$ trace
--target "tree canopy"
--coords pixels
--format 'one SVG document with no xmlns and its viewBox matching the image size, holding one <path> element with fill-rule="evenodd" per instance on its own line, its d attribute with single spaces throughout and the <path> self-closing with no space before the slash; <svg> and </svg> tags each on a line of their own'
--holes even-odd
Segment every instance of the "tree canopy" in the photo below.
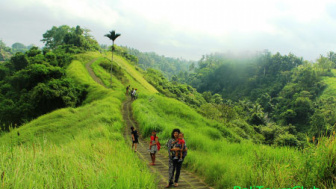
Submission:
<svg viewBox="0 0 336 189">
<path fill-rule="evenodd" d="M 47 32 L 43 34 L 43 38 L 41 41 L 46 44 L 45 45 L 47 48 L 54 49 L 62 45 L 68 45 L 78 47 L 79 49 L 86 50 L 96 50 L 100 49 L 100 47 L 98 43 L 93 37 L 93 36 L 89 34 L 91 30 L 87 29 L 84 29 L 79 26 L 74 27 L 70 27 L 66 25 L 63 25 L 58 27 L 54 26 L 49 30 L 47 30 Z"/>
</svg>

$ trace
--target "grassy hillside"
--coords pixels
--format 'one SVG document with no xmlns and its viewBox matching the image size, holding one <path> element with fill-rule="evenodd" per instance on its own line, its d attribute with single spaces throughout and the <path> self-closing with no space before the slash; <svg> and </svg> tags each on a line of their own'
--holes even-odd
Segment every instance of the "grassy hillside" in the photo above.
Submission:
<svg viewBox="0 0 336 189">
<path fill-rule="evenodd" d="M 91 60 L 98 55 L 92 54 L 88 54 L 78 57 L 79 61 L 73 61 L 67 70 L 67 74 L 74 78 L 77 82 L 88 85 L 89 93 L 84 106 L 77 108 L 71 108 L 61 109 L 45 115 L 27 124 L 4 135 L 0 139 L 0 151 L 1 155 L 0 160 L 1 187 L 6 188 L 110 188 L 155 188 L 156 183 L 144 164 L 138 159 L 125 143 L 122 134 L 123 122 L 121 112 L 121 103 L 124 98 L 122 84 L 116 80 L 114 80 L 116 87 L 115 91 L 106 89 L 94 82 L 88 74 L 84 66 L 87 61 Z"/>
<path fill-rule="evenodd" d="M 329 139 L 321 138 L 319 146 L 312 145 L 303 150 L 287 147 L 273 147 L 255 144 L 249 141 L 243 139 L 237 134 L 238 130 L 234 131 L 230 127 L 220 124 L 215 121 L 204 118 L 193 109 L 179 101 L 156 94 L 148 94 L 145 89 L 144 94 L 132 104 L 135 118 L 141 126 L 140 131 L 144 136 L 148 137 L 153 129 L 157 129 L 162 144 L 165 144 L 171 133 L 172 129 L 179 128 L 185 133 L 185 139 L 190 150 L 184 164 L 185 168 L 195 172 L 204 178 L 206 182 L 218 188 L 232 188 L 236 186 L 246 187 L 253 186 L 278 187 L 291 187 L 298 186 L 328 188 L 333 187 L 331 170 L 334 170 L 333 164 L 336 151 L 334 140 L 334 136 Z M 164 150 L 159 153 L 166 153 Z M 123 64 L 119 60 L 118 64 Z"/>
<path fill-rule="evenodd" d="M 333 162 L 335 158 L 335 144 L 333 138 L 326 141 L 320 141 L 323 145 L 311 146 L 303 150 L 287 147 L 273 147 L 255 144 L 251 142 L 241 139 L 228 128 L 224 126 L 219 126 L 218 123 L 205 119 L 190 108 L 178 101 L 155 95 L 148 95 L 143 98 L 138 100 L 133 103 L 134 113 L 137 120 L 141 126 L 141 132 L 146 135 L 149 135 L 150 130 L 155 129 L 160 131 L 159 136 L 164 144 L 173 128 L 180 128 L 185 134 L 186 143 L 190 149 L 184 163 L 185 167 L 197 173 L 205 179 L 207 183 L 214 185 L 218 188 L 232 188 L 236 186 L 248 187 L 250 186 L 285 187 L 287 188 L 297 186 L 318 186 L 322 188 L 329 182 L 329 186 L 333 186 L 330 183 L 330 169 L 334 170 L 332 161 Z M 240 141 L 240 143 L 233 143 L 229 141 Z"/>
<path fill-rule="evenodd" d="M 98 65 L 107 58 L 111 59 L 109 54 L 105 57 L 97 53 L 89 53 L 79 56 L 71 63 L 66 73 L 78 82 L 87 86 L 89 93 L 82 107 L 61 109 L 45 115 L 0 137 L 0 160 L 1 188 L 43 188 L 47 187 L 68 188 L 156 188 L 156 182 L 143 163 L 134 155 L 126 144 L 122 136 L 122 129 L 124 125 L 121 113 L 121 103 L 125 98 L 125 84 L 139 89 L 139 99 L 132 104 L 135 118 L 141 126 L 140 131 L 147 138 L 153 128 L 157 130 L 163 147 L 171 133 L 172 129 L 179 128 L 184 132 L 189 151 L 183 167 L 195 172 L 217 188 L 232 188 L 236 186 L 246 187 L 255 186 L 290 188 L 296 186 L 327 188 L 334 188 L 336 153 L 335 134 L 328 139 L 320 138 L 318 143 L 312 144 L 304 149 L 299 149 L 287 147 L 273 147 L 255 144 L 240 137 L 239 130 L 203 117 L 190 107 L 179 101 L 159 95 L 155 89 L 143 78 L 143 74 L 121 56 L 115 56 L 115 62 L 123 69 L 128 82 L 123 83 L 113 76 L 112 89 L 107 89 L 97 84 L 89 75 L 84 66 L 89 60 L 96 59 L 92 66 L 93 70 L 106 86 L 110 86 L 110 74 Z M 326 89 L 325 94 L 334 94 Z M 160 153 L 166 153 L 163 149 Z"/>
<path fill-rule="evenodd" d="M 334 69 L 333 68 L 332 72 L 334 75 L 334 77 L 323 77 L 323 81 L 327 86 L 327 88 L 325 89 L 320 97 L 320 99 L 326 99 L 330 97 L 335 97 L 336 95 L 336 70 Z"/>
<path fill-rule="evenodd" d="M 139 89 L 139 92 L 152 93 L 158 93 L 158 91 L 144 79 L 143 75 L 135 66 L 131 64 L 123 58 L 117 55 L 114 56 L 114 61 L 120 66 L 127 72 L 127 78 L 128 78 L 130 82 L 131 88 L 135 87 L 135 88 Z"/>
<path fill-rule="evenodd" d="M 155 129 L 159 131 L 158 135 L 164 145 L 171 133 L 172 129 L 179 128 L 185 133 L 185 139 L 190 150 L 184 164 L 185 168 L 195 172 L 204 178 L 206 182 L 218 188 L 231 188 L 235 186 L 247 187 L 252 186 L 279 187 L 285 187 L 287 188 L 296 186 L 328 188 L 334 187 L 333 178 L 334 165 L 336 154 L 335 138 L 334 134 L 331 138 L 321 138 L 318 145 L 311 144 L 303 150 L 289 147 L 274 147 L 263 145 L 259 145 L 243 139 L 239 135 L 239 130 L 233 131 L 229 126 L 221 125 L 215 121 L 204 118 L 193 109 L 179 101 L 156 94 L 149 94 L 149 91 L 143 88 L 145 94 L 141 95 L 132 105 L 135 118 L 141 126 L 140 131 L 144 136 L 149 136 L 151 130 Z M 143 75 L 133 70 L 132 75 Z M 133 80 L 135 85 L 142 84 L 137 80 Z M 123 62 L 117 60 L 118 64 L 122 66 Z M 162 151 L 159 153 L 166 153 Z"/>
</svg>

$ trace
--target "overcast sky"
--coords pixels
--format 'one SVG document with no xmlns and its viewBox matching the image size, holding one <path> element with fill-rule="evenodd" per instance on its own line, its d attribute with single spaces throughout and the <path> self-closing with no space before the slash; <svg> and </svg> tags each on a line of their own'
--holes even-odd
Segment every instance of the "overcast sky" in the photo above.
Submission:
<svg viewBox="0 0 336 189">
<path fill-rule="evenodd" d="M 215 52 L 253 52 L 267 49 L 273 53 L 278 52 L 285 54 L 291 52 L 308 60 L 315 60 L 321 54 L 325 55 L 329 51 L 336 51 L 336 2 L 328 0 L 211 0 L 109 0 L 0 0 L 0 38 L 9 46 L 16 42 L 20 42 L 26 45 L 33 44 L 42 47 L 41 39 L 43 34 L 53 26 L 68 25 L 73 27 L 77 25 L 91 30 L 93 35 L 100 44 L 111 44 L 110 40 L 103 36 L 113 29 L 122 34 L 115 42 L 119 45 L 129 46 L 144 51 L 153 51 L 161 55 L 197 60 L 203 55 Z"/>
</svg>

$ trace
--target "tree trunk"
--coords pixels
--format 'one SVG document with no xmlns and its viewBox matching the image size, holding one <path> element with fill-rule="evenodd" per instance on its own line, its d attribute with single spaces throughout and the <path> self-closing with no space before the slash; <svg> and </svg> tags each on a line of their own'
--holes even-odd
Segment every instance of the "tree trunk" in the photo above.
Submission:
<svg viewBox="0 0 336 189">
<path fill-rule="evenodd" d="M 113 40 L 111 51 L 112 49 L 112 55 L 111 68 L 111 88 L 112 86 L 112 82 L 113 68 L 113 50 L 114 46 L 114 42 Z"/>
</svg>

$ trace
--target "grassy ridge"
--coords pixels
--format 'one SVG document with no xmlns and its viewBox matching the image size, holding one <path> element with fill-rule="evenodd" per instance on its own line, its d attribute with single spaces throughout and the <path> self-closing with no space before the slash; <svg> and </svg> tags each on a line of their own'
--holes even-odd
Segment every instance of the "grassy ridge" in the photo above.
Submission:
<svg viewBox="0 0 336 189">
<path fill-rule="evenodd" d="M 322 94 L 319 98 L 322 99 L 326 99 L 330 97 L 335 97 L 336 95 L 336 79 L 335 74 L 336 76 L 336 70 L 334 69 L 333 68 L 332 72 L 334 75 L 334 77 L 323 77 L 323 79 L 322 79 L 325 84 L 327 84 L 327 88 L 324 90 Z"/>
<path fill-rule="evenodd" d="M 321 188 L 329 188 L 334 185 L 330 183 L 331 177 L 330 170 L 334 170 L 336 156 L 334 139 L 321 139 L 321 145 L 316 146 L 314 145 L 302 151 L 293 148 L 285 147 L 273 147 L 254 144 L 241 139 L 228 129 L 204 118 L 181 102 L 156 95 L 149 95 L 137 100 L 133 104 L 133 111 L 136 119 L 141 126 L 141 133 L 147 135 L 153 129 L 160 130 L 159 136 L 162 144 L 167 140 L 173 128 L 180 128 L 185 134 L 186 142 L 190 150 L 184 163 L 185 167 L 197 173 L 201 176 L 205 178 L 206 182 L 219 188 L 232 188 L 235 186 L 247 187 L 254 186 L 277 187 L 293 187 L 298 185 L 309 187 L 318 186 Z M 228 141 L 240 141 L 240 143 L 232 143 Z"/>
<path fill-rule="evenodd" d="M 114 55 L 114 61 L 120 66 L 127 72 L 127 77 L 129 80 L 132 88 L 133 87 L 134 87 L 146 93 L 158 93 L 158 91 L 150 84 L 144 79 L 143 74 L 140 73 L 136 68 L 123 58 L 117 55 Z"/>
<path fill-rule="evenodd" d="M 61 109 L 45 115 L 7 134 L 3 135 L 0 139 L 0 174 L 2 175 L 0 185 L 5 188 L 155 188 L 156 184 L 153 177 L 149 172 L 146 167 L 134 154 L 125 143 L 122 134 L 123 122 L 121 112 L 121 105 L 124 95 L 119 84 L 116 91 L 108 90 L 96 84 L 88 74 L 84 66 L 85 62 L 73 61 L 67 70 L 67 74 L 72 77 L 79 83 L 84 84 L 88 87 L 89 93 L 84 106 L 75 109 L 71 108 Z M 95 56 L 89 55 L 81 56 L 82 60 L 92 60 Z M 17 133 L 21 133 L 19 137 Z"/>
<path fill-rule="evenodd" d="M 303 150 L 286 147 L 275 147 L 253 144 L 242 139 L 229 129 L 213 121 L 205 119 L 189 107 L 182 103 L 173 99 L 151 94 L 148 91 L 133 103 L 133 109 L 136 120 L 141 124 L 141 133 L 147 137 L 152 129 L 158 130 L 162 145 L 170 135 L 171 130 L 175 128 L 179 128 L 184 132 L 190 151 L 184 163 L 186 168 L 195 172 L 205 178 L 206 182 L 218 188 L 232 188 L 236 186 L 246 187 L 253 186 L 278 187 L 288 187 L 300 186 L 311 187 L 316 186 L 320 188 L 334 188 L 333 178 L 335 170 L 336 154 L 335 135 L 330 138 L 321 138 L 318 145 L 313 145 Z M 137 80 L 133 80 L 134 84 L 141 85 Z M 118 64 L 122 66 L 123 62 L 118 61 Z"/>
</svg>

